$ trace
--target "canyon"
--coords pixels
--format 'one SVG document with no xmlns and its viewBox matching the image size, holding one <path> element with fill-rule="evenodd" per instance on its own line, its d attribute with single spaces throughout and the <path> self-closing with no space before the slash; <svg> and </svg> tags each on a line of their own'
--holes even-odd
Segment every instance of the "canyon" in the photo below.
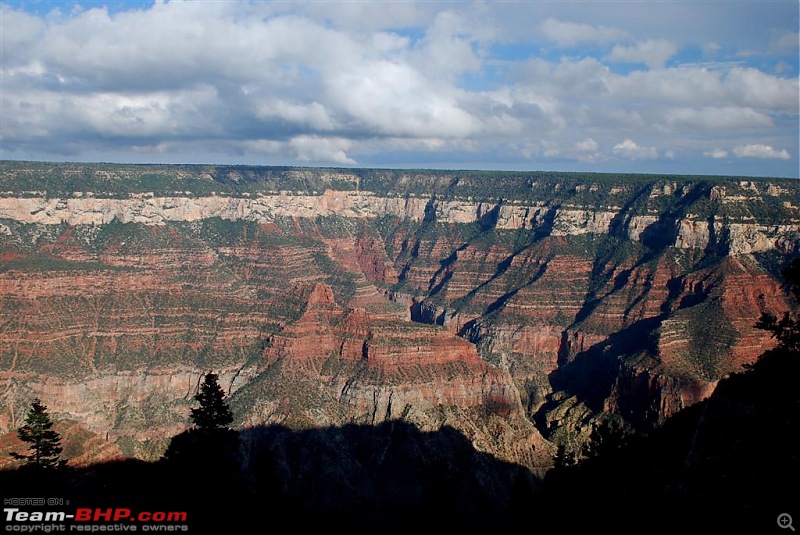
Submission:
<svg viewBox="0 0 800 535">
<path fill-rule="evenodd" d="M 111 458 L 158 459 L 172 436 L 187 428 L 192 397 L 206 371 L 218 373 L 240 429 L 276 424 L 299 430 L 402 420 L 425 432 L 454 427 L 478 450 L 544 474 L 560 444 L 578 453 L 594 422 L 611 414 L 642 433 L 657 428 L 673 415 L 711 395 L 720 380 L 754 362 L 776 342 L 755 324 L 764 312 L 780 316 L 791 308 L 779 273 L 800 251 L 800 187 L 796 180 L 723 177 L 501 172 L 49 163 L 2 161 L 0 165 L 0 433 L 12 434 L 23 420 L 31 398 L 40 396 L 64 430 L 88 439 L 72 447 L 76 464 Z"/>
</svg>

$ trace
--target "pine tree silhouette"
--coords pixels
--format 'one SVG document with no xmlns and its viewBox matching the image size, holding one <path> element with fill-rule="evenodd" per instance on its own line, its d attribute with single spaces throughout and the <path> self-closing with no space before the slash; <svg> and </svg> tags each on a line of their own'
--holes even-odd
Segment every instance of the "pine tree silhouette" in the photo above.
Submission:
<svg viewBox="0 0 800 535">
<path fill-rule="evenodd" d="M 60 434 L 52 429 L 53 424 L 47 411 L 47 407 L 43 404 L 39 398 L 35 398 L 27 415 L 24 425 L 19 428 L 17 433 L 20 440 L 29 444 L 28 449 L 30 453 L 24 454 L 10 452 L 11 457 L 24 462 L 26 466 L 37 469 L 46 470 L 53 470 L 60 469 L 66 466 L 66 461 L 59 458 L 63 451 Z"/>
<path fill-rule="evenodd" d="M 173 437 L 163 456 L 164 460 L 183 469 L 191 470 L 204 465 L 207 474 L 211 471 L 219 475 L 224 473 L 231 474 L 239 469 L 239 451 L 240 441 L 238 432 L 229 427 L 234 418 L 225 398 L 225 394 L 218 382 L 218 375 L 209 371 L 194 398 L 200 406 L 191 409 L 190 416 L 193 427 Z"/>
<path fill-rule="evenodd" d="M 194 399 L 200 403 L 200 407 L 191 409 L 191 418 L 197 429 L 203 431 L 212 431 L 226 429 L 233 421 L 233 415 L 228 406 L 225 400 L 225 394 L 218 382 L 218 376 L 212 372 L 208 372 L 205 376 L 204 381 Z"/>
</svg>

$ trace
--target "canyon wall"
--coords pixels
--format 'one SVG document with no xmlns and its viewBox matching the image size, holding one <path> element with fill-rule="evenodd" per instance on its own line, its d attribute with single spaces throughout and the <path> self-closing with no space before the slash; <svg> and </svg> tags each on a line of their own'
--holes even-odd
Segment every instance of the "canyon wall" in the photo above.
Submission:
<svg viewBox="0 0 800 535">
<path fill-rule="evenodd" d="M 173 222 L 199 221 L 211 218 L 235 221 L 273 222 L 276 218 L 289 217 L 307 218 L 332 217 L 375 219 L 392 216 L 419 223 L 429 218 L 441 224 L 472 224 L 490 217 L 494 219 L 493 227 L 499 230 L 537 230 L 547 225 L 550 236 L 575 236 L 585 234 L 607 234 L 618 218 L 621 208 L 591 209 L 570 205 L 554 207 L 541 203 L 523 203 L 519 201 L 477 202 L 411 197 L 379 197 L 372 193 L 327 190 L 320 195 L 306 195 L 289 192 L 246 198 L 222 196 L 200 197 L 155 197 L 151 194 L 142 194 L 126 199 L 97 198 L 90 192 L 75 192 L 73 198 L 23 197 L 0 197 L 0 218 L 29 224 L 48 225 L 104 225 L 112 222 L 163 225 Z M 732 221 L 727 218 L 698 219 L 698 215 L 689 213 L 670 221 L 671 229 L 656 215 L 633 215 L 622 224 L 622 236 L 633 241 L 641 241 L 648 229 L 657 226 L 674 235 L 673 247 L 684 249 L 703 249 L 715 244 L 725 234 L 724 244 L 734 254 L 762 252 L 777 249 L 785 251 L 793 246 L 791 235 L 796 229 L 796 222 L 791 220 L 769 224 L 762 223 L 754 217 L 743 217 Z M 0 233 L 8 235 L 10 231 L 7 226 L 0 226 Z"/>
<path fill-rule="evenodd" d="M 427 431 L 448 425 L 460 430 L 480 449 L 539 471 L 548 468 L 557 443 L 579 445 L 599 413 L 614 412 L 638 429 L 651 429 L 679 410 L 707 397 L 721 378 L 753 362 L 774 342 L 754 325 L 763 312 L 781 315 L 789 306 L 778 273 L 800 244 L 800 189 L 795 181 L 721 178 L 269 168 L 194 166 L 127 166 L 1 162 L 0 178 L 0 431 L 10 433 L 19 426 L 32 396 L 40 396 L 56 416 L 82 426 L 98 454 L 156 458 L 170 437 L 188 425 L 188 410 L 202 374 L 211 369 L 219 373 L 241 427 L 277 423 L 299 428 L 404 419 Z"/>
</svg>

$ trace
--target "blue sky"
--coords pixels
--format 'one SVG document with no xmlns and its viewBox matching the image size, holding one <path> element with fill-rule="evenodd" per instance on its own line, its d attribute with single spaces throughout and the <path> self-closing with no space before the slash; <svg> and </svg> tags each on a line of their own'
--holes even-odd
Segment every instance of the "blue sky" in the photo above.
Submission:
<svg viewBox="0 0 800 535">
<path fill-rule="evenodd" d="M 59 1 L 0 1 L 0 159 L 423 168 L 546 170 L 799 177 L 798 80 L 800 5 L 797 1 L 508 1 L 502 2 L 324 1 Z"/>
</svg>

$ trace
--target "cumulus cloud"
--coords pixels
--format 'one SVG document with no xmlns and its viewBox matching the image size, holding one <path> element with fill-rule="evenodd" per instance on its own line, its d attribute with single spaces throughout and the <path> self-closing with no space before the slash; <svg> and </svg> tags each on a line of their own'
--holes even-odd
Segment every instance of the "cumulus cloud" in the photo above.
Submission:
<svg viewBox="0 0 800 535">
<path fill-rule="evenodd" d="M 135 138 L 137 146 L 160 143 L 164 137 L 205 135 L 209 140 L 249 139 L 266 135 L 282 141 L 304 161 L 355 162 L 342 154 L 351 144 L 342 143 L 341 133 L 422 137 L 471 135 L 478 126 L 474 118 L 460 106 L 451 78 L 480 65 L 466 38 L 455 36 L 460 30 L 457 14 L 441 13 L 420 46 L 412 51 L 407 37 L 382 31 L 367 35 L 350 34 L 289 13 L 263 19 L 248 11 L 261 6 L 229 2 L 173 2 L 153 4 L 152 9 L 126 12 L 112 16 L 105 8 L 91 9 L 46 27 L 45 21 L 13 10 L 2 21 L 15 20 L 18 32 L 4 32 L 4 78 L 3 112 L 21 118 L 3 126 L 4 133 L 19 137 L 42 137 L 70 124 L 74 134 L 80 129 L 105 137 Z M 39 109 L 38 119 L 24 119 L 26 108 Z M 319 136 L 336 131 L 340 133 L 324 144 Z"/>
<path fill-rule="evenodd" d="M 592 138 L 587 138 L 577 142 L 574 145 L 573 157 L 582 162 L 596 164 L 608 159 L 600 150 L 599 144 Z"/>
<path fill-rule="evenodd" d="M 616 45 L 612 50 L 604 59 L 611 61 L 633 63 L 643 63 L 652 68 L 659 68 L 663 67 L 667 60 L 677 52 L 677 46 L 666 40 L 649 40 L 630 46 Z"/>
<path fill-rule="evenodd" d="M 478 125 L 472 116 L 459 105 L 457 92 L 443 88 L 430 87 L 425 77 L 410 65 L 387 61 L 376 61 L 355 65 L 341 72 L 332 74 L 327 79 L 327 92 L 330 102 L 347 115 L 349 123 L 382 135 L 403 136 L 446 136 L 463 137 L 472 134 Z"/>
<path fill-rule="evenodd" d="M 794 174 L 797 155 L 784 150 L 749 149 L 753 139 L 770 139 L 766 147 L 797 146 L 799 80 L 792 49 L 778 45 L 796 38 L 796 29 L 769 30 L 769 38 L 738 43 L 713 29 L 687 37 L 678 21 L 643 31 L 631 12 L 644 8 L 630 3 L 619 17 L 603 16 L 599 8 L 570 8 L 554 3 L 463 3 L 401 2 L 382 7 L 360 2 L 189 2 L 172 0 L 134 9 L 97 7 L 42 16 L 1 5 L 0 111 L 3 158 L 72 155 L 154 155 L 167 162 L 171 154 L 180 159 L 353 165 L 380 161 L 386 155 L 394 161 L 500 162 L 530 168 L 548 157 L 571 163 L 621 165 L 646 171 L 654 158 L 668 159 L 667 148 L 677 148 L 676 166 L 688 155 L 713 166 L 717 147 L 739 147 L 746 153 L 772 154 L 762 164 Z M 726 64 L 734 50 L 757 48 L 758 42 L 778 55 Z M 706 44 L 716 63 L 682 63 L 682 51 Z M 640 63 L 634 71 L 621 63 Z"/>
<path fill-rule="evenodd" d="M 338 138 L 324 138 L 313 136 L 299 136 L 290 140 L 289 144 L 295 150 L 298 161 L 305 162 L 330 161 L 338 164 L 347 165 L 352 165 L 357 164 L 355 160 L 347 156 L 347 150 L 351 144 L 349 140 Z"/>
<path fill-rule="evenodd" d="M 618 156 L 629 159 L 637 160 L 646 159 L 654 159 L 658 157 L 658 153 L 656 147 L 647 147 L 638 145 L 636 142 L 630 139 L 626 139 L 613 147 L 613 153 Z"/>
<path fill-rule="evenodd" d="M 716 159 L 722 159 L 728 157 L 728 151 L 724 149 L 719 148 L 715 148 L 711 150 L 702 152 L 704 156 Z"/>
<path fill-rule="evenodd" d="M 753 68 L 733 68 L 723 81 L 726 92 L 737 102 L 743 105 L 756 106 L 775 111 L 797 114 L 800 103 L 798 96 L 800 92 L 800 80 L 796 77 L 792 79 L 774 76 Z"/>
<path fill-rule="evenodd" d="M 664 124 L 676 129 L 688 128 L 706 131 L 732 131 L 737 129 L 754 128 L 768 128 L 774 126 L 774 121 L 768 114 L 744 107 L 728 106 L 722 107 L 704 106 L 693 108 L 689 107 L 671 108 L 667 109 L 664 114 Z"/>
<path fill-rule="evenodd" d="M 678 67 L 658 70 L 632 72 L 627 76 L 609 76 L 606 82 L 609 91 L 617 96 L 640 100 L 644 99 L 665 105 L 684 104 L 692 106 L 711 106 L 722 107 L 730 105 L 790 114 L 798 114 L 798 101 L 797 97 L 800 86 L 797 78 L 788 78 L 772 75 L 753 68 L 734 67 L 727 71 L 715 71 L 700 67 Z"/>
<path fill-rule="evenodd" d="M 468 72 L 477 71 L 481 65 L 481 60 L 473 47 L 477 39 L 469 22 L 456 12 L 446 11 L 436 15 L 425 36 L 417 45 L 416 49 L 418 53 L 410 57 L 420 71 L 425 72 L 428 78 L 432 80 L 443 79 L 452 82 L 453 78 Z"/>
<path fill-rule="evenodd" d="M 738 146 L 732 150 L 737 157 L 744 158 L 780 159 L 787 160 L 791 157 L 788 151 L 784 149 L 778 150 L 769 145 L 761 144 L 750 144 Z"/>
<path fill-rule="evenodd" d="M 2 51 L 3 69 L 13 69 L 25 63 L 26 51 L 37 45 L 37 39 L 39 34 L 45 26 L 44 20 L 26 13 L 14 10 L 4 4 L 0 4 L 0 19 L 2 26 L 2 32 L 0 32 L 0 46 Z"/>
<path fill-rule="evenodd" d="M 586 140 L 580 141 L 575 144 L 576 149 L 580 151 L 597 151 L 599 147 L 597 142 L 591 138 L 587 138 Z"/>
</svg>

